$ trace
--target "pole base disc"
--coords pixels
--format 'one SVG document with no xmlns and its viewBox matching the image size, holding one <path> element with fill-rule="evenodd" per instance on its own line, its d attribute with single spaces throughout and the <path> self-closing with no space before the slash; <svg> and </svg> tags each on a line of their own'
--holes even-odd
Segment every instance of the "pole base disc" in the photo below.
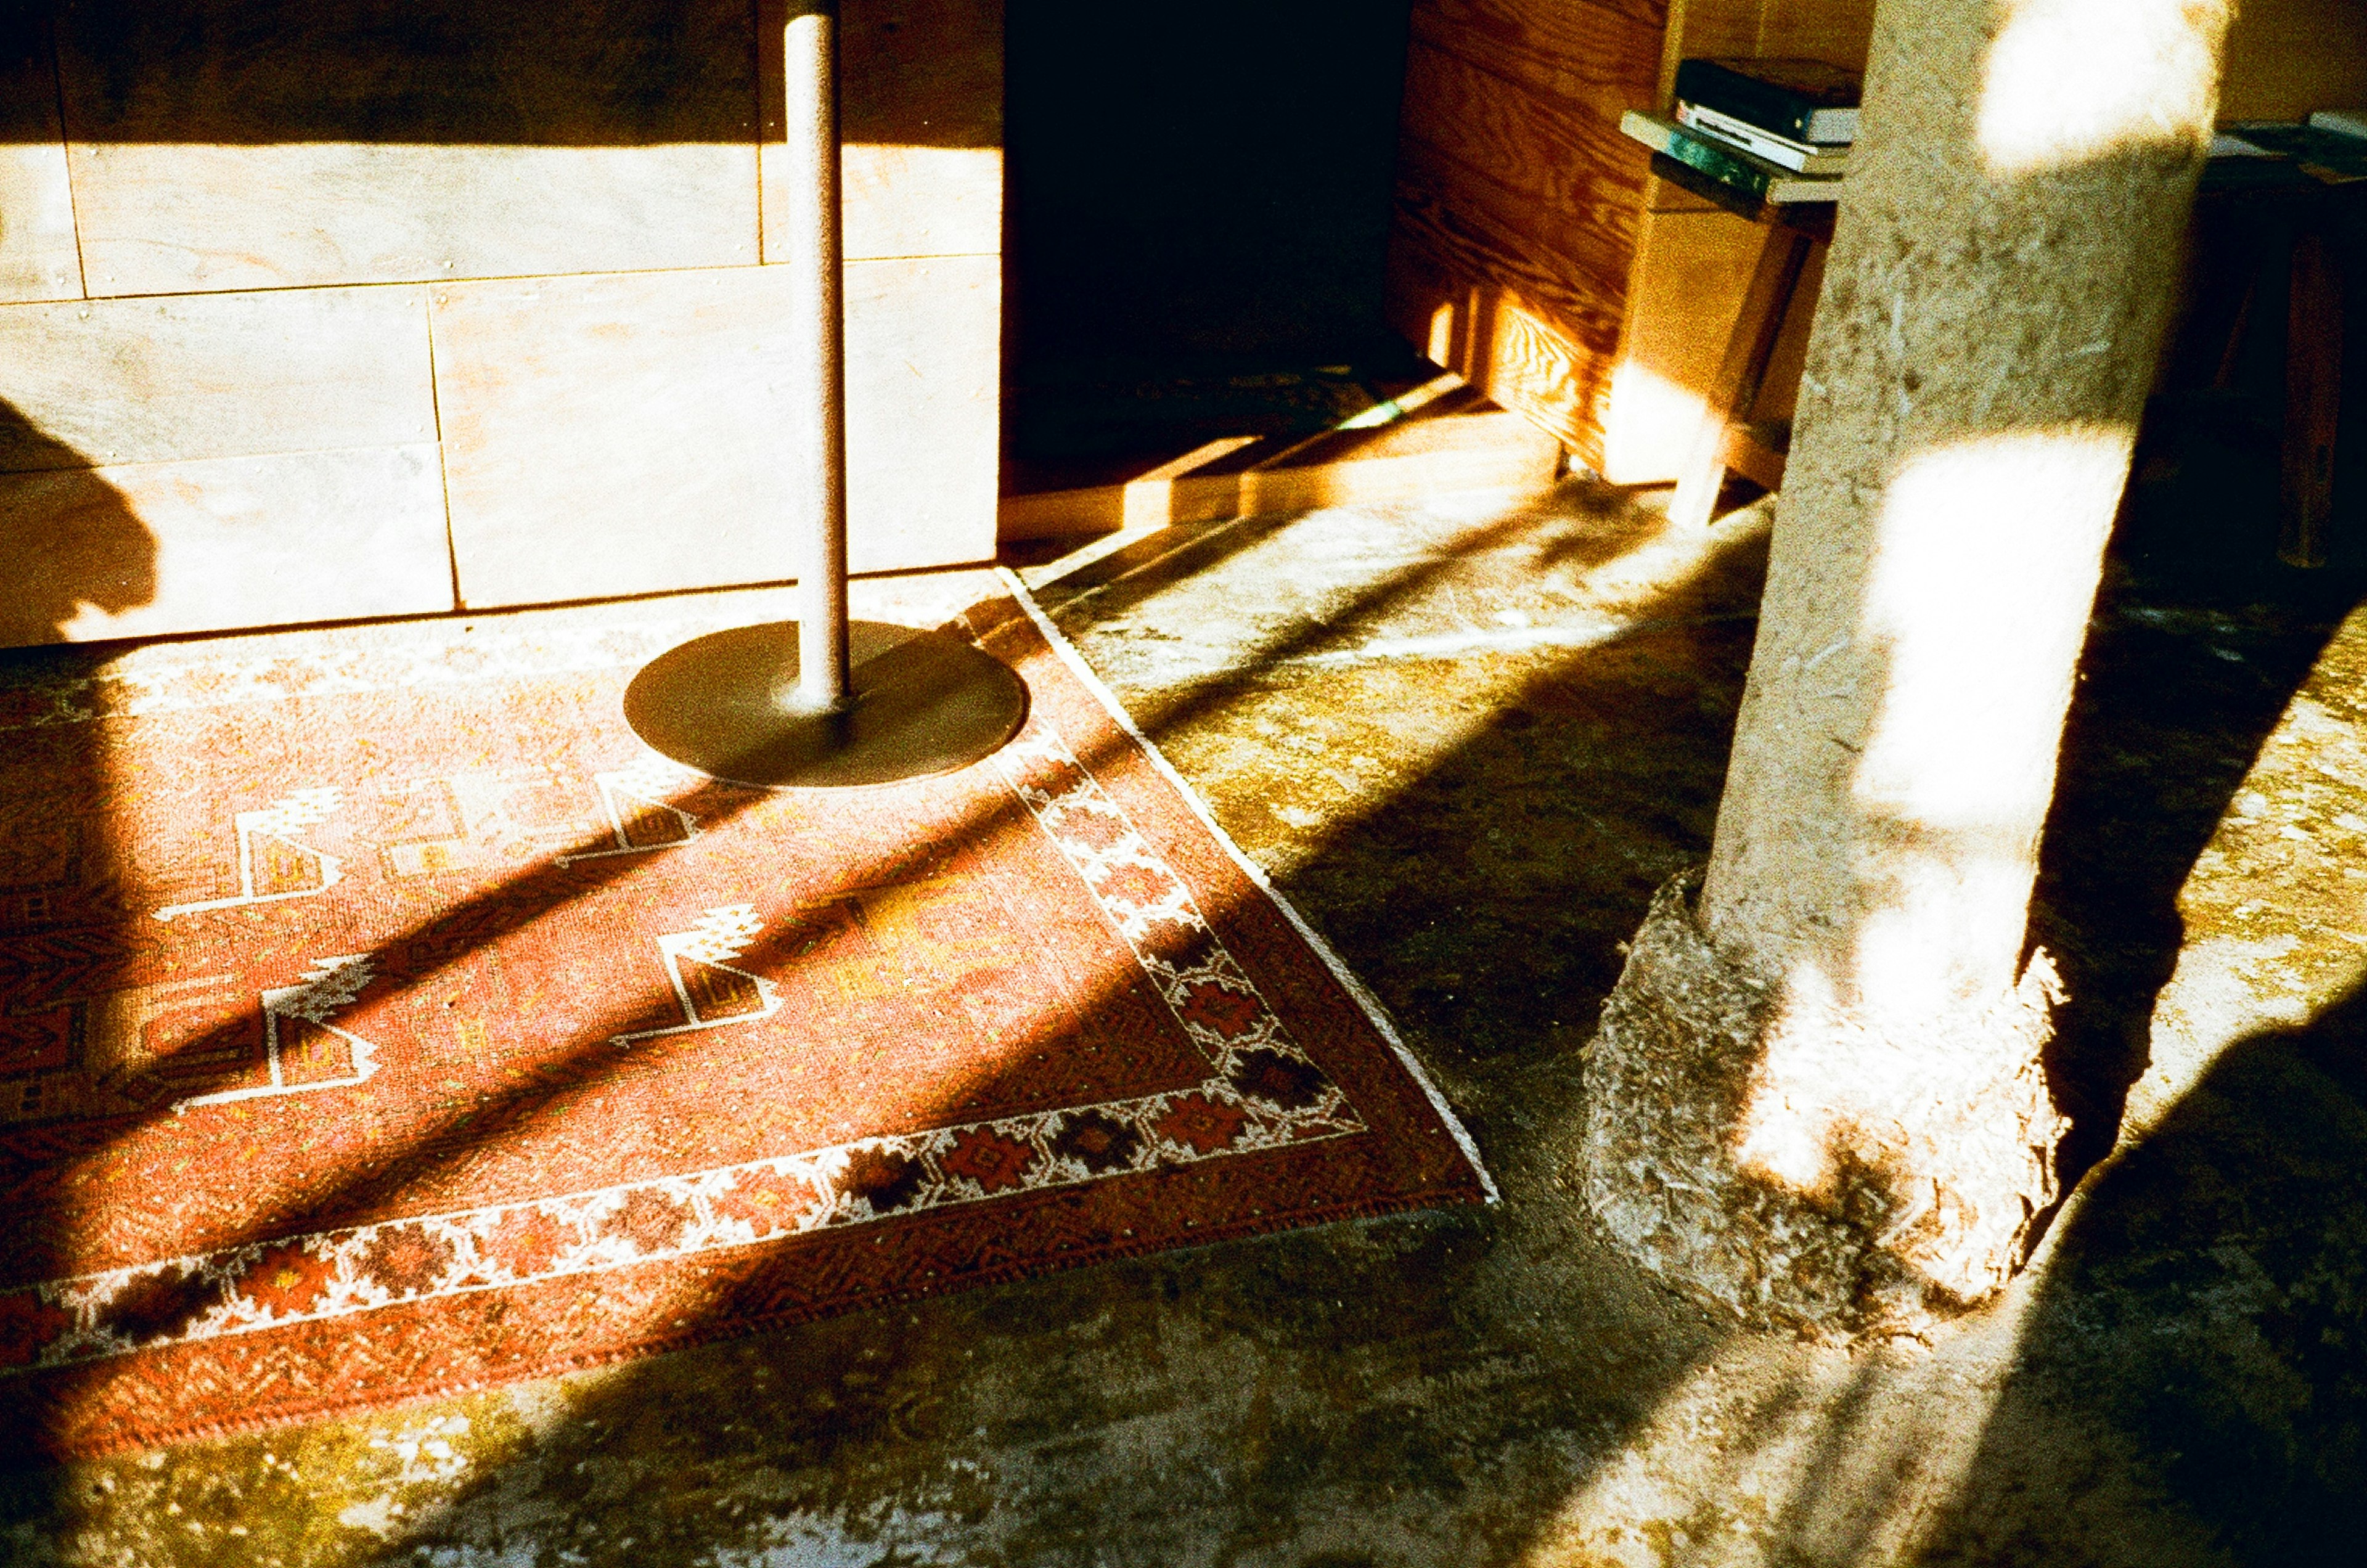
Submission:
<svg viewBox="0 0 2367 1568">
<path fill-rule="evenodd" d="M 982 759 L 1001 748 L 1018 729 L 1027 712 L 1027 688 L 1011 669 L 957 636 L 858 620 L 849 625 L 854 705 L 843 714 L 809 714 L 783 705 L 779 694 L 793 690 L 798 668 L 797 624 L 789 622 L 738 627 L 694 639 L 657 657 L 634 676 L 623 697 L 624 717 L 644 742 L 679 763 L 719 780 L 759 786 L 841 786 L 887 784 L 949 772 Z"/>
</svg>

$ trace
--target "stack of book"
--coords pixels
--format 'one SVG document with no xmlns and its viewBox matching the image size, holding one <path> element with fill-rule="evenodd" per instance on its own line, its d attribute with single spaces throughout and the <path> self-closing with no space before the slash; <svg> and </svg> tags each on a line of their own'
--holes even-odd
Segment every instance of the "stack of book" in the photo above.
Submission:
<svg viewBox="0 0 2367 1568">
<path fill-rule="evenodd" d="M 2259 121 L 2239 122 L 2225 128 L 2214 137 L 2210 152 L 2214 162 L 2231 157 L 2289 162 L 2297 173 L 2326 185 L 2347 185 L 2367 180 L 2367 111 L 2320 110 L 2312 113 L 2305 123 Z"/>
<path fill-rule="evenodd" d="M 1857 73 L 1819 62 L 1791 59 L 1739 60 L 1689 59 L 1681 62 L 1676 77 L 1674 115 L 1670 119 L 1631 112 L 1623 118 L 1622 130 L 1657 152 L 1748 197 L 1772 202 L 1834 200 L 1855 131 L 1860 87 Z"/>
</svg>

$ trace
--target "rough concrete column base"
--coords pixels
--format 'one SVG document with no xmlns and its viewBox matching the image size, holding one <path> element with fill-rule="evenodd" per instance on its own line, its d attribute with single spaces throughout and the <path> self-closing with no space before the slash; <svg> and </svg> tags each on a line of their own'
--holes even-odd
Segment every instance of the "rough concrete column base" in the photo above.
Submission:
<svg viewBox="0 0 2367 1568">
<path fill-rule="evenodd" d="M 1585 1201 L 1613 1237 L 1645 1267 L 1687 1295 L 1758 1325 L 1826 1338 L 1920 1333 L 1999 1290 L 2022 1260 L 2033 1218 L 2056 1197 L 2052 1152 L 2068 1124 L 2052 1109 L 2040 1060 L 2058 991 L 2044 954 L 2034 956 L 2012 995 L 1963 1019 L 1887 1034 L 1845 1018 L 1782 1019 L 1775 987 L 1740 969 L 1714 949 L 1694 917 L 1697 869 L 1660 887 L 1581 1061 L 1587 1108 L 1581 1157 Z M 1817 1138 L 1814 1179 L 1776 1174 L 1761 1156 L 1770 1118 Z"/>
</svg>

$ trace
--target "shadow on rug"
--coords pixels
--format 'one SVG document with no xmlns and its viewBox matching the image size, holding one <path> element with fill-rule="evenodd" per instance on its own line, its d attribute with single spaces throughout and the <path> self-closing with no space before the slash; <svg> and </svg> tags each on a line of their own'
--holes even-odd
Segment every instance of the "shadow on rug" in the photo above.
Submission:
<svg viewBox="0 0 2367 1568">
<path fill-rule="evenodd" d="M 756 791 L 684 773 L 642 748 L 618 716 L 619 690 L 661 637 L 619 627 L 574 637 L 414 627 L 363 650 L 188 664 L 131 679 L 21 682 L 0 704 L 0 1453 L 85 1454 L 550 1373 L 790 1321 L 1104 1259 L 1349 1216 L 1482 1199 L 1487 1184 L 1443 1106 L 1334 966 L 1204 821 L 1070 655 L 1006 600 L 972 611 L 967 627 L 1026 680 L 1032 711 L 1017 739 L 986 762 L 929 780 L 853 791 Z"/>
</svg>

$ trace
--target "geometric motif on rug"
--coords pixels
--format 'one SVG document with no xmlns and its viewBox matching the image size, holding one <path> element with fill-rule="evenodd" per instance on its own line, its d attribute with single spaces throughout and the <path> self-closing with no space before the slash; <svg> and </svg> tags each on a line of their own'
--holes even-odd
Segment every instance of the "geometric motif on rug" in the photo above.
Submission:
<svg viewBox="0 0 2367 1568">
<path fill-rule="evenodd" d="M 1075 662 L 1014 602 L 999 600 L 967 623 L 1028 685 L 1028 719 L 1001 753 L 956 773 L 875 789 L 764 791 L 703 779 L 648 752 L 620 719 L 619 693 L 650 647 L 620 635 L 596 657 L 483 659 L 463 634 L 418 628 L 394 652 L 325 652 L 264 673 L 204 666 L 115 704 L 104 693 L 11 692 L 0 705 L 0 1452 L 88 1453 L 533 1377 L 824 1314 L 1104 1259 L 1358 1215 L 1478 1201 L 1489 1189 L 1451 1115 L 1336 968 L 1203 820 Z"/>
</svg>

